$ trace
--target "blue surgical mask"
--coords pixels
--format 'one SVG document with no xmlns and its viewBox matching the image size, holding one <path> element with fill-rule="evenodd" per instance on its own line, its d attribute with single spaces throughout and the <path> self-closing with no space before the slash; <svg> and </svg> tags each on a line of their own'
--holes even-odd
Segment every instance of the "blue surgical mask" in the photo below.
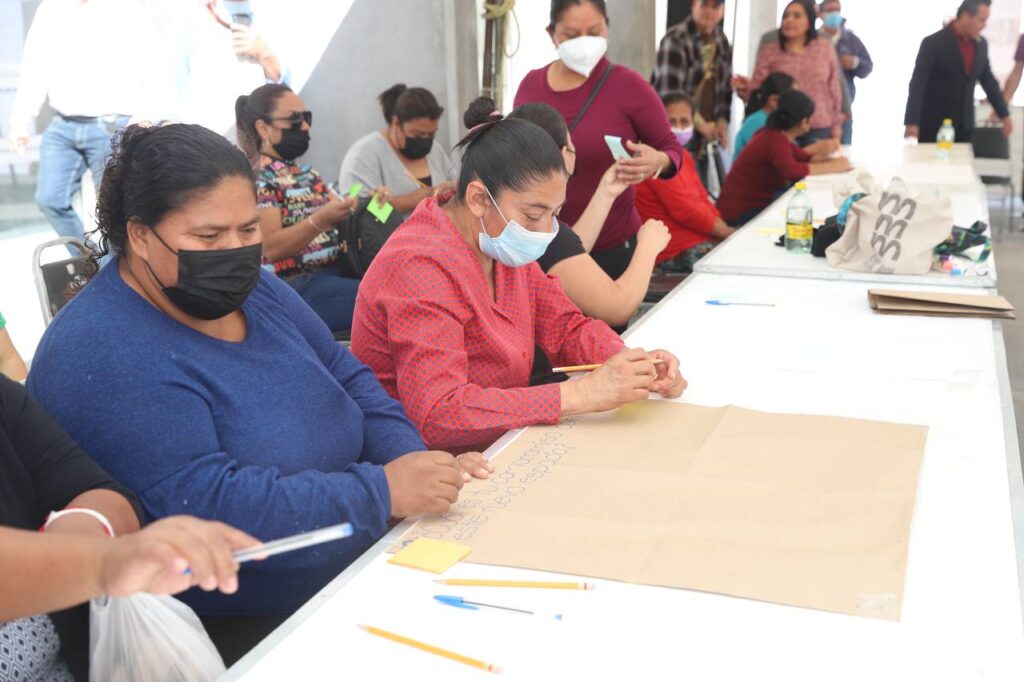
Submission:
<svg viewBox="0 0 1024 682">
<path fill-rule="evenodd" d="M 507 220 L 501 211 L 489 190 L 485 187 L 487 193 L 502 219 L 507 222 L 499 237 L 490 237 L 484 229 L 482 216 L 480 220 L 482 230 L 479 237 L 479 246 L 483 253 L 509 267 L 519 267 L 535 261 L 543 255 L 556 235 L 558 225 L 553 217 L 552 222 L 552 231 L 545 233 L 534 232 L 526 229 L 514 220 Z"/>
<path fill-rule="evenodd" d="M 842 25 L 844 20 L 840 12 L 836 11 L 830 12 L 823 15 L 823 22 L 826 27 L 834 29 L 840 28 Z"/>
</svg>

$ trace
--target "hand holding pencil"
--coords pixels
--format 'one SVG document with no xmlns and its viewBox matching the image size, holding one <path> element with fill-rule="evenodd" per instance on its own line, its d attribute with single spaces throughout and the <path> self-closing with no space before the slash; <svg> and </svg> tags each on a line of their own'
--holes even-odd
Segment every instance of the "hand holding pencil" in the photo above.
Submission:
<svg viewBox="0 0 1024 682">
<path fill-rule="evenodd" d="M 669 352 L 660 349 L 650 352 L 640 348 L 622 350 L 578 381 L 561 383 L 562 416 L 611 410 L 630 402 L 647 399 L 652 391 L 670 399 L 681 395 L 687 384 L 679 372 L 679 361 Z"/>
</svg>

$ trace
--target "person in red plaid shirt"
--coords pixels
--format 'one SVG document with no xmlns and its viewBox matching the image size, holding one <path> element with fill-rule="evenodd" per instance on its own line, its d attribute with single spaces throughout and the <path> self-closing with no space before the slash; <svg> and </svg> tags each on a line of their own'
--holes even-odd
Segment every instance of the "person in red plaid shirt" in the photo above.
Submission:
<svg viewBox="0 0 1024 682">
<path fill-rule="evenodd" d="M 659 46 L 656 65 L 650 82 L 661 97 L 680 90 L 693 98 L 696 103 L 695 129 L 708 140 L 717 137 L 723 148 L 727 146 L 727 134 L 733 91 L 731 84 L 732 74 L 732 49 L 721 25 L 724 14 L 724 0 L 693 0 L 691 16 L 668 29 Z"/>
<path fill-rule="evenodd" d="M 676 357 L 664 350 L 625 349 L 621 339 L 603 322 L 586 317 L 566 296 L 556 278 L 544 275 L 535 262 L 553 239 L 557 213 L 565 200 L 567 175 L 562 155 L 549 135 L 530 121 L 503 118 L 481 99 L 472 104 L 464 117 L 470 132 L 459 145 L 464 151 L 457 192 L 425 199 L 386 243 L 363 278 L 357 299 L 351 351 L 374 371 L 388 393 L 399 400 L 427 443 L 455 451 L 484 448 L 509 429 L 535 424 L 556 424 L 560 417 L 609 410 L 656 393 L 674 399 L 686 388 Z M 604 363 L 578 381 L 528 387 L 535 346 L 539 346 L 558 364 Z"/>
</svg>

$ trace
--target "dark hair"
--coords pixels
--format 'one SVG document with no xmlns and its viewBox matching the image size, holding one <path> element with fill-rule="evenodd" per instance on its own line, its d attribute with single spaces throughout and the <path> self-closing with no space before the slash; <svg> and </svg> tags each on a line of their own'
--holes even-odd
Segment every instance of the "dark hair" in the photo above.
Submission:
<svg viewBox="0 0 1024 682">
<path fill-rule="evenodd" d="M 795 84 L 795 79 L 788 74 L 776 71 L 771 73 L 764 79 L 759 87 L 751 92 L 747 106 L 745 110 L 745 116 L 749 116 L 759 110 L 763 108 L 769 97 L 776 95 L 780 95 L 784 92 L 791 90 Z"/>
<path fill-rule="evenodd" d="M 667 92 L 661 96 L 661 100 L 664 107 L 667 107 L 673 104 L 680 103 L 684 103 L 688 105 L 693 113 L 696 111 L 694 99 L 682 91 L 677 90 Z"/>
<path fill-rule="evenodd" d="M 162 127 L 129 126 L 115 136 L 111 155 L 107 162 L 99 190 L 96 210 L 97 226 L 99 251 L 82 277 L 72 285 L 72 293 L 81 288 L 98 269 L 98 260 L 112 251 L 119 254 L 124 253 L 127 242 L 127 222 L 134 220 L 151 227 L 157 224 L 168 214 L 179 209 L 192 198 L 211 189 L 224 178 L 237 177 L 245 179 L 255 188 L 252 165 L 244 154 L 222 136 L 200 125 L 186 124 L 173 124 Z"/>
<path fill-rule="evenodd" d="M 963 0 L 957 11 L 957 19 L 965 13 L 966 13 L 973 17 L 977 15 L 982 5 L 991 7 L 991 0 Z"/>
<path fill-rule="evenodd" d="M 796 126 L 805 118 L 811 117 L 815 110 L 814 101 L 806 94 L 798 90 L 791 89 L 780 94 L 778 108 L 769 116 L 765 125 L 768 128 L 780 130 L 788 130 Z"/>
<path fill-rule="evenodd" d="M 554 141 L 559 148 L 568 146 L 568 128 L 562 115 L 551 106 L 545 103 L 536 102 L 521 105 L 511 112 L 505 119 L 515 119 L 528 121 L 535 124 L 544 130 Z"/>
<path fill-rule="evenodd" d="M 565 11 L 574 6 L 579 6 L 587 2 L 595 7 L 604 16 L 605 22 L 610 24 L 605 0 L 552 0 L 550 10 L 550 21 L 547 31 L 552 32 Z"/>
<path fill-rule="evenodd" d="M 464 199 L 468 183 L 478 178 L 495 197 L 504 190 L 525 191 L 532 181 L 542 180 L 554 173 L 566 174 L 564 159 L 552 136 L 535 123 L 523 119 L 504 118 L 495 109 L 495 102 L 489 98 L 481 97 L 470 104 L 462 119 L 470 131 L 455 147 L 463 149 L 462 164 L 458 182 L 458 198 Z"/>
<path fill-rule="evenodd" d="M 810 44 L 817 36 L 817 30 L 815 26 L 817 11 L 813 0 L 791 0 L 785 7 L 783 14 L 794 4 L 799 5 L 803 8 L 807 16 L 809 27 L 805 35 L 805 45 Z M 785 39 L 781 30 L 781 19 L 780 22 L 780 29 L 778 32 L 778 39 L 780 47 L 785 49 Z"/>
<path fill-rule="evenodd" d="M 266 120 L 271 117 L 278 100 L 287 92 L 293 92 L 286 84 L 264 84 L 257 88 L 248 95 L 243 95 L 237 98 L 235 103 L 236 123 L 236 133 L 239 145 L 254 165 L 258 162 L 260 142 L 255 126 L 255 122 L 261 119 Z"/>
<path fill-rule="evenodd" d="M 440 106 L 432 93 L 428 90 L 418 87 L 407 88 L 404 84 L 396 84 L 379 95 L 378 100 L 381 105 L 385 121 L 389 124 L 396 115 L 400 124 L 418 118 L 425 118 L 436 121 L 443 114 L 444 108 Z"/>
</svg>

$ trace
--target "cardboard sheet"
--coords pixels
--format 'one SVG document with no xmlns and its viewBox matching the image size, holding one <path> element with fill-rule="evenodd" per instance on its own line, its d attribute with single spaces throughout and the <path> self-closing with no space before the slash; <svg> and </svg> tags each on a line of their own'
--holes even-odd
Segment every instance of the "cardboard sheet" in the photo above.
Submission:
<svg viewBox="0 0 1024 682">
<path fill-rule="evenodd" d="M 400 541 L 397 548 L 420 536 L 457 542 L 473 547 L 467 562 L 511 566 L 706 591 L 863 616 L 898 620 L 902 600 L 907 549 L 919 467 L 927 435 L 927 427 L 819 416 L 770 414 L 735 407 L 713 408 L 659 401 L 630 404 L 615 412 L 565 420 L 560 425 L 529 428 L 495 458 L 496 471 L 489 480 L 468 482 L 449 514 L 420 520 Z"/>
<path fill-rule="evenodd" d="M 994 295 L 979 295 L 870 289 L 868 293 L 869 305 L 879 313 L 936 316 L 955 316 L 1015 319 L 1014 308 L 1005 297 Z"/>
</svg>

